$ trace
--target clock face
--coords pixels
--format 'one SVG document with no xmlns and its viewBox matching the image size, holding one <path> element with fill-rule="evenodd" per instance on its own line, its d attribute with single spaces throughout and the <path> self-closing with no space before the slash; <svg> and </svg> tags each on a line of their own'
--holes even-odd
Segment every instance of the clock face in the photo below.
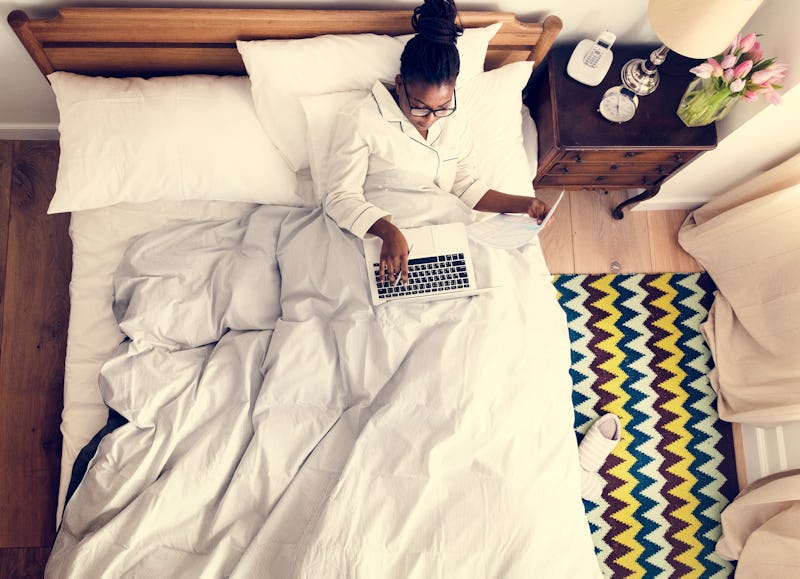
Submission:
<svg viewBox="0 0 800 579">
<path fill-rule="evenodd" d="M 604 95 L 600 102 L 598 110 L 602 116 L 610 121 L 620 123 L 628 121 L 634 116 L 638 103 L 638 98 L 635 94 L 621 86 L 617 86 L 609 89 Z"/>
</svg>

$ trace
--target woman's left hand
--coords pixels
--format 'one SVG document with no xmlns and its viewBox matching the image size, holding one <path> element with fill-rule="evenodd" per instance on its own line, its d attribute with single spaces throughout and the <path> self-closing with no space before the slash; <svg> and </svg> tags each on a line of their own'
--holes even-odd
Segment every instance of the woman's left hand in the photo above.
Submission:
<svg viewBox="0 0 800 579">
<path fill-rule="evenodd" d="M 537 224 L 541 224 L 543 220 L 546 216 L 549 211 L 549 208 L 545 202 L 537 198 L 533 198 L 528 208 L 527 212 L 530 217 L 537 220 Z"/>
</svg>

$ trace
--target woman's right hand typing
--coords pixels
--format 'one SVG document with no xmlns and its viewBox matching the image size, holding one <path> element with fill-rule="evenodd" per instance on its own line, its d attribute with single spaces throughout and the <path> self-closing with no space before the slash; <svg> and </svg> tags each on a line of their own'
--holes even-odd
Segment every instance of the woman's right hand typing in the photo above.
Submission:
<svg viewBox="0 0 800 579">
<path fill-rule="evenodd" d="M 379 218 L 370 228 L 368 232 L 381 238 L 382 244 L 379 267 L 381 283 L 385 283 L 386 279 L 390 283 L 394 283 L 400 278 L 402 283 L 407 283 L 408 277 L 408 256 L 409 250 L 407 242 L 403 234 L 398 228 L 385 218 Z"/>
</svg>

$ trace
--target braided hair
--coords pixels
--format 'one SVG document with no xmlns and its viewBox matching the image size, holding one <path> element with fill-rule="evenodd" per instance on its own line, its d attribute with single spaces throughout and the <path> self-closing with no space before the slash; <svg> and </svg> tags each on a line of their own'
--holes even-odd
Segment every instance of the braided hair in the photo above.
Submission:
<svg viewBox="0 0 800 579">
<path fill-rule="evenodd" d="M 454 0 L 424 0 L 423 4 L 415 8 L 411 20 L 416 34 L 406 45 L 401 56 L 400 74 L 406 82 L 422 82 L 426 84 L 437 85 L 448 83 L 454 83 L 460 69 L 460 59 L 456 44 L 457 39 L 463 32 L 463 28 L 456 20 L 458 15 Z"/>
</svg>

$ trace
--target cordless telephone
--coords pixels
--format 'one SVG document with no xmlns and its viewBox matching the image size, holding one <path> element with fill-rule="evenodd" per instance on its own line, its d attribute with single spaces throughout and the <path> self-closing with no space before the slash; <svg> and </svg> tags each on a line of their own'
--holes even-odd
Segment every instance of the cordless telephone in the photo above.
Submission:
<svg viewBox="0 0 800 579">
<path fill-rule="evenodd" d="M 577 81 L 590 86 L 596 86 L 601 82 L 610 67 L 613 57 L 611 48 L 617 36 L 609 31 L 603 31 L 595 41 L 587 39 L 581 40 L 573 52 L 567 66 L 567 73 Z"/>
</svg>

